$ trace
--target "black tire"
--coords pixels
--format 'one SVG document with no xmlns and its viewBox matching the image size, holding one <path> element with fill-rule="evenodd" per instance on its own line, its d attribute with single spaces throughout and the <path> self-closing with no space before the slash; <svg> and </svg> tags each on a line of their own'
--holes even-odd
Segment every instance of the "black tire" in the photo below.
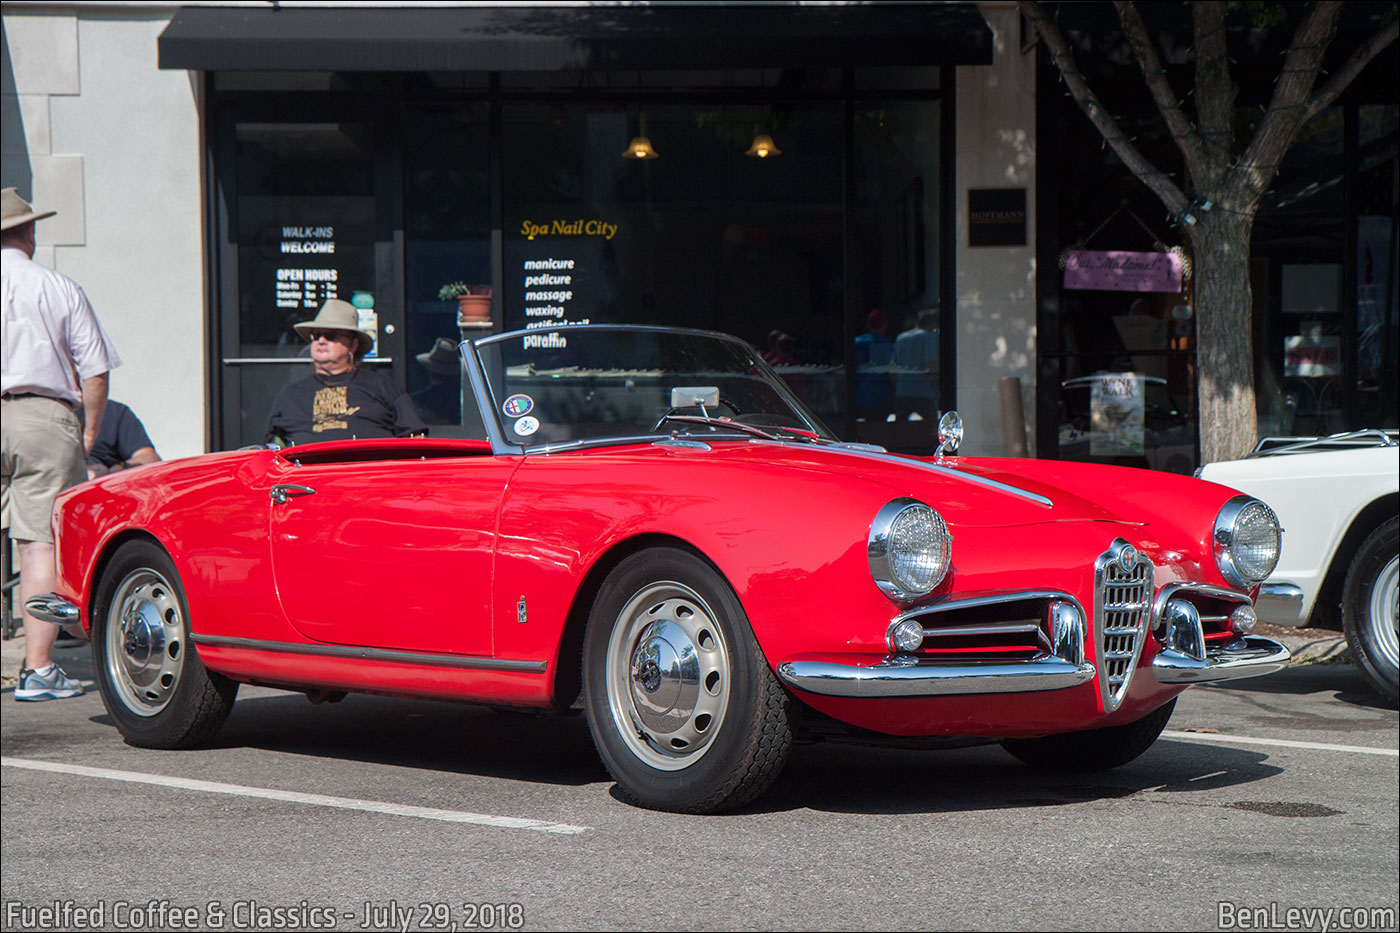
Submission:
<svg viewBox="0 0 1400 933">
<path fill-rule="evenodd" d="M 1397 633 L 1397 582 L 1400 578 L 1400 560 L 1397 543 L 1400 518 L 1392 517 L 1371 533 L 1364 541 L 1346 577 L 1342 606 L 1343 628 L 1354 661 L 1373 688 L 1394 703 L 1400 698 L 1400 637 Z"/>
<path fill-rule="evenodd" d="M 627 557 L 605 580 L 590 613 L 583 653 L 584 701 L 594 742 L 605 765 L 626 798 L 644 807 L 675 812 L 708 813 L 734 808 L 754 799 L 771 785 L 785 764 L 792 744 L 794 702 L 777 681 L 755 639 L 739 600 L 718 572 L 693 554 L 676 548 L 656 548 Z"/>
<path fill-rule="evenodd" d="M 92 640 L 96 675 L 104 705 L 127 742 L 140 747 L 168 749 L 197 747 L 211 740 L 229 716 L 237 691 L 237 682 L 204 669 L 189 634 L 189 611 L 177 569 L 163 549 L 149 541 L 132 541 L 121 547 L 103 572 L 93 609 Z"/>
<path fill-rule="evenodd" d="M 1156 741 L 1172 715 L 1176 700 L 1174 699 L 1141 719 L 1124 725 L 1055 735 L 1032 739 L 1008 739 L 1001 742 L 1005 750 L 1027 764 L 1044 769 L 1068 772 L 1094 772 L 1118 767 L 1138 757 Z"/>
</svg>

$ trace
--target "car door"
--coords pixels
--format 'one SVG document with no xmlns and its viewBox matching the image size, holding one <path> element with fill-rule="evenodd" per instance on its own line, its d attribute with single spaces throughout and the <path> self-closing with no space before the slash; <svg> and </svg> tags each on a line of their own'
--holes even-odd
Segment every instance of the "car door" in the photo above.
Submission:
<svg viewBox="0 0 1400 933">
<path fill-rule="evenodd" d="M 283 458 L 271 476 L 269 540 L 278 599 L 289 622 L 309 639 L 336 644 L 484 656 L 492 655 L 491 596 L 497 514 L 507 480 L 520 461 L 487 455 L 443 456 L 441 447 L 428 450 L 433 456 L 415 456 L 401 447 L 383 452 L 342 448 L 332 457 L 303 454 L 300 462 Z"/>
</svg>

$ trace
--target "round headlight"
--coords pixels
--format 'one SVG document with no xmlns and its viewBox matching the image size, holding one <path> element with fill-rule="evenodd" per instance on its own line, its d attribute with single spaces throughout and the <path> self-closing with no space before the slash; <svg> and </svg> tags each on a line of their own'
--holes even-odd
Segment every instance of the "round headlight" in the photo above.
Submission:
<svg viewBox="0 0 1400 933">
<path fill-rule="evenodd" d="M 943 580 L 951 563 L 951 537 L 941 516 L 929 506 L 912 498 L 899 498 L 891 501 L 881 508 L 871 526 L 867 549 L 870 568 L 875 583 L 889 598 L 904 601 L 918 598 L 932 591 Z"/>
<path fill-rule="evenodd" d="M 1216 519 L 1214 538 L 1216 560 L 1222 574 L 1228 582 L 1237 587 L 1247 589 L 1265 580 L 1276 566 L 1280 555 L 1282 530 L 1272 509 L 1259 500 L 1239 495 L 1226 503 Z"/>
</svg>

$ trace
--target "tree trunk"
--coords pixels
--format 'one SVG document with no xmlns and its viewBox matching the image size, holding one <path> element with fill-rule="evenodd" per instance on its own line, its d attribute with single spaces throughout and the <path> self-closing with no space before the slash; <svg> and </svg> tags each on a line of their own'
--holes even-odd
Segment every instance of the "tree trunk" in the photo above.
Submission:
<svg viewBox="0 0 1400 933">
<path fill-rule="evenodd" d="M 1255 392 L 1251 289 L 1249 264 L 1252 215 L 1216 209 L 1200 215 L 1197 223 L 1189 228 L 1193 254 L 1194 302 L 1197 326 L 1198 411 L 1202 463 L 1239 458 L 1257 443 L 1258 429 Z"/>
</svg>

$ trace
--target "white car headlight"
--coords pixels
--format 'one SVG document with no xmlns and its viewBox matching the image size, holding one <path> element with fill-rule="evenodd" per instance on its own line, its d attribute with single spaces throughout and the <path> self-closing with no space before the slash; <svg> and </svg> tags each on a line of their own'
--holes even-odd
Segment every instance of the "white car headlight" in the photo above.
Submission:
<svg viewBox="0 0 1400 933">
<path fill-rule="evenodd" d="M 1216 561 L 1221 573 L 1230 584 L 1242 589 L 1250 588 L 1266 579 L 1276 566 L 1281 552 L 1282 529 L 1273 510 L 1259 500 L 1246 496 L 1237 496 L 1226 503 L 1217 517 L 1213 536 Z"/>
<path fill-rule="evenodd" d="M 942 517 L 928 505 L 911 498 L 897 498 L 880 509 L 871 525 L 867 551 L 871 574 L 876 584 L 887 597 L 901 602 L 916 599 L 932 591 L 944 578 L 951 564 L 951 536 Z"/>
</svg>

